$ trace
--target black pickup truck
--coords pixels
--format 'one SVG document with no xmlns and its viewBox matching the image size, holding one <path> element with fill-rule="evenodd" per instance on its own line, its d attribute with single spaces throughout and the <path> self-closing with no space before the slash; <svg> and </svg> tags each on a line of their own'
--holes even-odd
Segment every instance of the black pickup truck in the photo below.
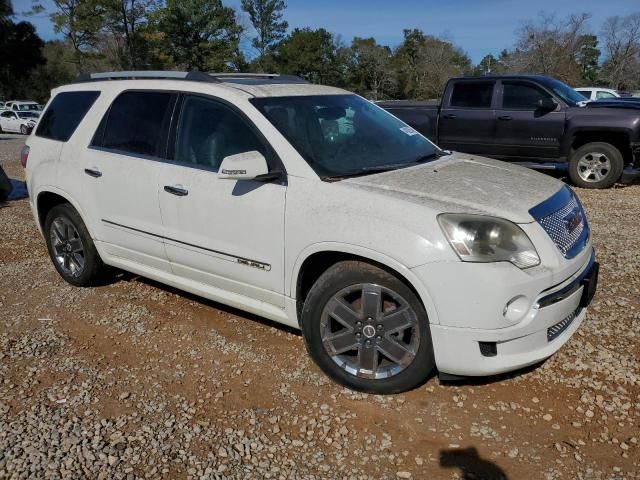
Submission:
<svg viewBox="0 0 640 480">
<path fill-rule="evenodd" d="M 584 97 L 565 84 L 551 77 L 526 75 L 452 78 L 446 85 L 441 103 L 412 101 L 385 101 L 376 103 L 401 119 L 444 149 L 472 153 L 523 164 L 535 168 L 567 169 L 572 182 L 578 186 L 588 188 L 608 188 L 624 176 L 626 181 L 640 175 L 640 102 L 619 102 L 613 105 L 596 102 L 584 103 Z"/>
</svg>

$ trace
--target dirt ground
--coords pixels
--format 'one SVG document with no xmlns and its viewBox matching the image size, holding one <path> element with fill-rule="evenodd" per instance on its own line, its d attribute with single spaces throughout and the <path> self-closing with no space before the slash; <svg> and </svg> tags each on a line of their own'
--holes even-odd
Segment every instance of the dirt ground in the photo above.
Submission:
<svg viewBox="0 0 640 480">
<path fill-rule="evenodd" d="M 419 388 L 403 395 L 377 396 L 354 393 L 331 383 L 309 360 L 298 332 L 129 274 L 122 274 L 112 283 L 86 290 L 66 285 L 53 269 L 25 199 L 0 208 L 0 478 L 239 478 L 333 479 L 342 478 L 485 479 L 640 479 L 640 220 L 640 185 L 601 191 L 578 190 L 591 224 L 601 272 L 599 290 L 582 327 L 558 353 L 543 364 L 514 374 L 458 384 L 441 384 L 435 377 Z M 22 139 L 0 139 L 0 161 L 12 178 L 24 177 L 17 159 Z"/>
</svg>

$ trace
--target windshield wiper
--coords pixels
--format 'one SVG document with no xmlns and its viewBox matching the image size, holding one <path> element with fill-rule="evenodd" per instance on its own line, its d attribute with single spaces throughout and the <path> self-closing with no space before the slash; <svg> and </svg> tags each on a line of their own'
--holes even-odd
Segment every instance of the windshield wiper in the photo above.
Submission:
<svg viewBox="0 0 640 480">
<path fill-rule="evenodd" d="M 411 166 L 414 164 L 425 163 L 429 161 L 435 160 L 444 156 L 450 155 L 451 154 L 444 151 L 435 151 L 435 152 L 417 157 L 416 159 L 411 162 L 405 162 L 396 164 L 392 164 L 377 166 L 367 167 L 363 167 L 360 171 L 368 173 L 375 172 L 380 172 L 403 168 Z"/>
<path fill-rule="evenodd" d="M 339 180 L 345 178 L 368 175 L 368 174 L 385 172 L 402 168 L 406 168 L 421 163 L 425 163 L 451 154 L 451 153 L 443 150 L 439 150 L 432 153 L 420 156 L 410 162 L 406 162 L 374 166 L 366 167 L 356 170 L 333 175 L 328 175 L 321 178 L 327 180 Z"/>
</svg>

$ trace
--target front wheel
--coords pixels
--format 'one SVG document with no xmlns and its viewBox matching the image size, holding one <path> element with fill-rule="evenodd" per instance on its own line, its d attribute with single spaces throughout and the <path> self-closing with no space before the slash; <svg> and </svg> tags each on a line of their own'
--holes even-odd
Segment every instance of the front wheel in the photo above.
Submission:
<svg viewBox="0 0 640 480">
<path fill-rule="evenodd" d="M 77 211 L 69 204 L 62 204 L 54 207 L 47 215 L 43 229 L 49 254 L 58 273 L 69 283 L 76 286 L 92 286 L 104 272 L 105 267 L 97 251 L 93 241 L 85 225 Z"/>
<path fill-rule="evenodd" d="M 569 160 L 569 175 L 574 185 L 584 188 L 601 189 L 611 187 L 620 177 L 624 168 L 624 161 L 622 155 L 618 149 L 611 144 L 600 142 L 593 142 L 584 145 L 573 152 Z"/>
<path fill-rule="evenodd" d="M 397 277 L 377 267 L 358 261 L 344 261 L 334 265 L 321 275 L 309 292 L 302 311 L 302 328 L 306 346 L 312 359 L 333 380 L 351 389 L 378 394 L 398 393 L 415 387 L 424 382 L 434 370 L 435 364 L 427 315 L 420 301 L 412 290 Z"/>
<path fill-rule="evenodd" d="M 28 130 L 26 126 L 22 125 L 20 127 L 20 133 L 23 135 L 28 135 Z"/>
</svg>

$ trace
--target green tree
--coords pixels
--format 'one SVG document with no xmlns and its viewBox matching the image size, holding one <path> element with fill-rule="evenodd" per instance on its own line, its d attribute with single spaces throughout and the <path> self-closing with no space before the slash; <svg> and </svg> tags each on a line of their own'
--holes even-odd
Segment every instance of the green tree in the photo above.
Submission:
<svg viewBox="0 0 640 480">
<path fill-rule="evenodd" d="M 198 69 L 204 71 L 222 71 L 237 70 L 243 60 L 239 50 L 239 39 L 242 28 L 236 23 L 235 12 L 232 8 L 224 6 L 220 0 L 167 0 L 166 7 L 158 11 L 158 29 L 161 33 L 164 52 L 180 67 L 188 69 Z"/>
<path fill-rule="evenodd" d="M 579 39 L 580 47 L 576 59 L 580 72 L 582 83 L 586 85 L 594 85 L 599 75 L 599 63 L 600 51 L 598 48 L 598 40 L 597 36 L 589 34 L 580 36 Z"/>
<path fill-rule="evenodd" d="M 387 46 L 378 45 L 375 39 L 354 37 L 349 52 L 349 72 L 348 86 L 358 93 L 375 100 L 381 99 L 389 96 L 394 87 L 394 73 L 391 62 L 392 56 L 391 49 Z"/>
<path fill-rule="evenodd" d="M 75 57 L 74 51 L 66 41 L 50 41 L 45 43 L 43 50 L 43 55 L 45 62 L 34 69 L 29 77 L 26 85 L 27 95 L 28 98 L 44 103 L 49 99 L 51 89 L 71 82 L 80 72 Z"/>
<path fill-rule="evenodd" d="M 473 75 L 480 76 L 492 74 L 500 74 L 505 70 L 505 66 L 501 59 L 496 57 L 492 54 L 488 54 L 474 67 L 473 71 Z"/>
<path fill-rule="evenodd" d="M 294 74 L 313 82 L 339 86 L 344 84 L 345 76 L 345 63 L 338 44 L 330 33 L 322 28 L 315 30 L 308 28 L 296 29 L 278 44 L 275 53 L 275 61 L 281 73 Z"/>
<path fill-rule="evenodd" d="M 35 31 L 35 27 L 29 22 L 14 23 L 12 19 L 13 11 L 10 1 L 0 0 L 0 52 L 2 52 L 2 60 L 0 64 L 0 98 L 23 96 L 26 92 L 26 82 L 33 69 L 44 62 L 42 55 L 43 42 Z"/>
<path fill-rule="evenodd" d="M 241 7 L 247 13 L 252 24 L 257 33 L 256 37 L 252 38 L 252 45 L 258 52 L 258 56 L 256 60 L 259 70 L 264 71 L 272 62 L 271 55 L 276 44 L 285 37 L 288 24 L 283 18 L 283 12 L 286 7 L 284 0 L 242 0 Z"/>
<path fill-rule="evenodd" d="M 404 98 L 423 99 L 439 98 L 446 82 L 450 77 L 472 72 L 471 62 L 468 56 L 460 49 L 449 42 L 424 34 L 421 30 L 420 29 L 404 30 L 404 40 L 394 54 L 394 62 L 398 78 L 398 94 Z"/>
</svg>

